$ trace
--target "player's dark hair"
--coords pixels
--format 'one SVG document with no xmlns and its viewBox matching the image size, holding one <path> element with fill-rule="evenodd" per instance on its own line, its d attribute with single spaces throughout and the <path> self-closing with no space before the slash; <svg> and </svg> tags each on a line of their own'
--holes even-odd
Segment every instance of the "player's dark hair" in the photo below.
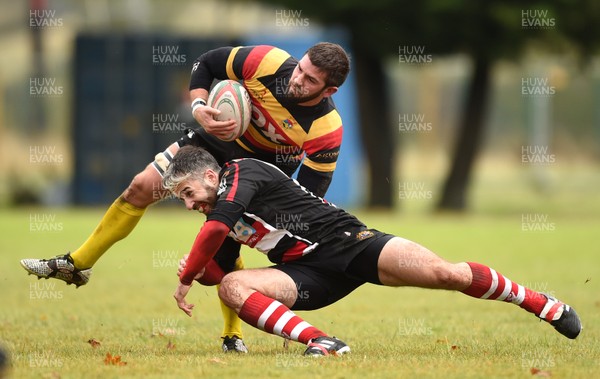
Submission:
<svg viewBox="0 0 600 379">
<path fill-rule="evenodd" d="M 312 64 L 320 70 L 325 72 L 327 76 L 326 82 L 326 86 L 333 86 L 338 87 L 342 85 L 346 79 L 350 70 L 350 59 L 346 52 L 340 45 L 328 42 L 320 42 L 309 48 L 306 53 L 308 56 Z"/>
<path fill-rule="evenodd" d="M 182 182 L 190 178 L 202 179 L 205 171 L 210 169 L 218 173 L 220 171 L 220 167 L 215 159 L 209 152 L 202 148 L 190 145 L 186 145 L 178 150 L 163 176 L 163 187 L 171 192 Z"/>
</svg>

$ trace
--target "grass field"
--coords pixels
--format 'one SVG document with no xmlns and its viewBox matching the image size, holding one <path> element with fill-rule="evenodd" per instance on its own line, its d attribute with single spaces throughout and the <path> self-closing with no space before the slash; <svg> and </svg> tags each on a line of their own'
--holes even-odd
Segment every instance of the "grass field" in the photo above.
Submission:
<svg viewBox="0 0 600 379">
<path fill-rule="evenodd" d="M 244 325 L 250 355 L 224 355 L 220 350 L 221 319 L 215 289 L 195 285 L 188 299 L 196 305 L 194 318 L 188 318 L 176 306 L 172 297 L 177 281 L 175 274 L 178 258 L 186 252 L 204 216 L 171 207 L 161 207 L 150 210 L 129 238 L 114 246 L 96 265 L 90 284 L 79 289 L 54 280 L 36 280 L 19 267 L 18 260 L 27 257 L 46 257 L 77 248 L 102 216 L 103 209 L 7 209 L 0 211 L 1 249 L 0 342 L 11 355 L 13 378 L 293 378 L 297 377 L 368 378 L 529 378 L 533 369 L 542 370 L 532 377 L 575 378 L 600 377 L 600 263 L 598 243 L 600 220 L 592 207 L 577 213 L 548 211 L 538 218 L 535 205 L 525 211 L 477 212 L 467 216 L 449 215 L 430 216 L 422 212 L 382 213 L 357 213 L 368 225 L 418 241 L 451 261 L 471 260 L 485 263 L 514 280 L 533 289 L 553 294 L 576 307 L 585 327 L 579 339 L 571 341 L 558 334 L 551 327 L 513 305 L 473 299 L 458 293 L 407 288 L 392 289 L 366 285 L 336 304 L 316 312 L 299 312 L 307 321 L 350 344 L 351 355 L 316 360 L 302 358 L 303 346 L 293 342 L 285 350 L 281 339 Z M 255 251 L 243 250 L 247 267 L 266 266 L 267 260 Z M 127 364 L 104 364 L 107 353 L 118 357 Z M 88 341 L 92 339 L 100 343 L 94 348 Z"/>
</svg>

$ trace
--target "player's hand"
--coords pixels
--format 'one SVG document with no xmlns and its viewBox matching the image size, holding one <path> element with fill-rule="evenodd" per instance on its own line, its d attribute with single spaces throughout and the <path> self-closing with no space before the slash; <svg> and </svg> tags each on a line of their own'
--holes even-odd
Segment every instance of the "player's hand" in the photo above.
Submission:
<svg viewBox="0 0 600 379">
<path fill-rule="evenodd" d="M 181 277 L 181 275 L 185 269 L 188 257 L 189 257 L 189 254 L 187 254 L 183 256 L 183 257 L 179 262 L 179 264 L 177 274 L 178 277 Z"/>
<path fill-rule="evenodd" d="M 207 106 L 201 106 L 196 109 L 193 115 L 197 122 L 203 127 L 206 132 L 219 138 L 226 138 L 230 136 L 232 132 L 234 132 L 236 128 L 236 123 L 233 119 L 225 121 L 218 121 L 214 119 L 222 112 L 220 110 Z"/>
<path fill-rule="evenodd" d="M 177 274 L 178 277 L 182 277 L 181 276 L 186 267 L 188 256 L 189 258 L 189 254 L 187 254 L 183 256 L 183 257 L 179 262 L 179 264 Z M 199 274 L 195 276 L 194 280 L 195 279 L 198 279 L 202 277 L 205 271 L 204 267 Z"/>
<path fill-rule="evenodd" d="M 192 285 L 186 285 L 179 283 L 179 284 L 174 294 L 174 297 L 177 303 L 178 307 L 182 310 L 190 317 L 192 316 L 192 311 L 194 307 L 194 304 L 189 304 L 185 301 L 185 297 L 186 297 Z"/>
</svg>

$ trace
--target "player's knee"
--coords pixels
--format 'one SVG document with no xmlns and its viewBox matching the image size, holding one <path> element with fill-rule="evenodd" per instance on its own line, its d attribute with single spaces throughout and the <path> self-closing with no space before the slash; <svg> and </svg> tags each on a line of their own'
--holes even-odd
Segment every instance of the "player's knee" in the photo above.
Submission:
<svg viewBox="0 0 600 379">
<path fill-rule="evenodd" d="M 146 207 L 160 199 L 160 193 L 161 187 L 160 183 L 155 183 L 151 175 L 145 170 L 136 175 L 124 192 L 123 197 L 126 201 L 137 207 Z"/>
<path fill-rule="evenodd" d="M 218 292 L 219 297 L 226 305 L 230 307 L 234 307 L 240 300 L 241 296 L 240 289 L 242 285 L 238 277 L 235 272 L 226 275 L 222 278 Z"/>
<path fill-rule="evenodd" d="M 456 267 L 456 265 L 445 263 L 435 266 L 433 269 L 436 285 L 437 288 L 452 290 L 463 288 L 464 286 L 465 279 L 460 271 Z"/>
</svg>

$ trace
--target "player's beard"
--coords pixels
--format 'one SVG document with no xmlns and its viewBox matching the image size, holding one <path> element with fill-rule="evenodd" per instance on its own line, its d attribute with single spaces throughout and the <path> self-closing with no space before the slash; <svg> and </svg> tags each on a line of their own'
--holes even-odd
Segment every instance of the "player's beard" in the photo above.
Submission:
<svg viewBox="0 0 600 379">
<path fill-rule="evenodd" d="M 216 204 L 217 198 L 217 187 L 213 188 L 210 184 L 205 181 L 204 180 L 202 184 L 205 190 L 208 195 L 206 201 L 202 202 L 206 204 L 205 206 L 200 206 L 197 210 L 201 213 L 207 215 L 211 213 L 214 208 Z"/>
<path fill-rule="evenodd" d="M 292 90 L 292 85 L 290 82 L 287 93 L 289 94 L 289 100 L 295 104 L 299 104 L 313 100 L 321 96 L 324 91 L 326 87 L 321 90 L 310 95 L 306 95 L 302 94 L 302 89 L 298 87 L 295 87 L 295 90 Z"/>
</svg>

